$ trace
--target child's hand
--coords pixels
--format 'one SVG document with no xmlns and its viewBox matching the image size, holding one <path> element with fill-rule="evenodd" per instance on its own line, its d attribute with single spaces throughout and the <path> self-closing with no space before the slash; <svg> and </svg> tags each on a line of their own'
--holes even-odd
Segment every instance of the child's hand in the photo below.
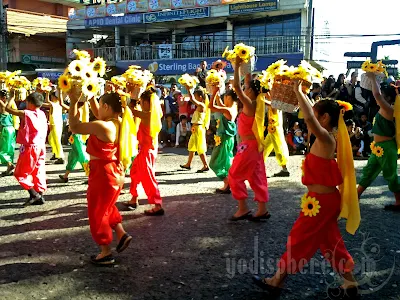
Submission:
<svg viewBox="0 0 400 300">
<path fill-rule="evenodd" d="M 302 93 L 302 81 L 300 80 L 294 80 L 293 83 L 293 88 L 295 93 Z"/>
<path fill-rule="evenodd" d="M 235 63 L 235 67 L 238 67 L 236 68 L 240 67 L 240 66 L 243 62 L 243 60 L 238 56 L 236 56 Z"/>
</svg>

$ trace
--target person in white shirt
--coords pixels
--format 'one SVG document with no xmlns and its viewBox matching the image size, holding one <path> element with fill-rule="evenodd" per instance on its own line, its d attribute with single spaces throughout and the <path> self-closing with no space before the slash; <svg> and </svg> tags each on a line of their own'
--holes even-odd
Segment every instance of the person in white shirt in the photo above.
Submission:
<svg viewBox="0 0 400 300">
<path fill-rule="evenodd" d="M 180 121 L 176 127 L 176 140 L 175 147 L 180 147 L 178 146 L 186 147 L 190 137 L 191 133 L 191 125 L 188 121 L 187 117 L 185 115 L 181 115 L 180 117 Z"/>
</svg>

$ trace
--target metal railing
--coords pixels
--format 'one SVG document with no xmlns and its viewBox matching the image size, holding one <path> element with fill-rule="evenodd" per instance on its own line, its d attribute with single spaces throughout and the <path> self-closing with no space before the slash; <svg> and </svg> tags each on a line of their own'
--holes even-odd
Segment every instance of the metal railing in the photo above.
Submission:
<svg viewBox="0 0 400 300">
<path fill-rule="evenodd" d="M 205 58 L 221 57 L 224 50 L 228 45 L 231 49 L 237 43 L 241 42 L 256 48 L 256 52 L 257 56 L 264 55 L 286 53 L 298 53 L 304 51 L 304 37 L 300 36 L 274 36 L 255 39 L 244 39 L 233 42 L 222 41 L 208 42 L 194 42 L 178 43 L 167 45 L 148 45 L 112 47 L 98 48 L 94 48 L 94 54 L 103 58 L 109 62 L 114 62 L 117 60 L 144 60 L 167 59 Z"/>
</svg>

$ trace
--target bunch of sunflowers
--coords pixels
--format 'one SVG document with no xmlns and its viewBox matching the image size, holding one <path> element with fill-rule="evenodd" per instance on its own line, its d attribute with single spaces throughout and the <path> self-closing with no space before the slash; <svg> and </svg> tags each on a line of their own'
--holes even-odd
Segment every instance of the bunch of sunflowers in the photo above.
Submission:
<svg viewBox="0 0 400 300">
<path fill-rule="evenodd" d="M 77 59 L 71 62 L 65 71 L 63 75 L 59 77 L 58 84 L 60 90 L 66 93 L 70 91 L 73 85 L 78 86 L 81 90 L 82 94 L 89 98 L 94 96 L 99 90 L 98 77 L 103 77 L 105 73 L 106 69 L 106 63 L 102 58 L 98 57 L 92 63 L 90 54 L 86 51 L 73 50 Z"/>
<path fill-rule="evenodd" d="M 194 89 L 199 83 L 199 81 L 197 77 L 196 76 L 192 76 L 186 73 L 182 75 L 178 80 L 179 83 L 184 86 L 188 86 L 190 89 Z"/>
<path fill-rule="evenodd" d="M 125 77 L 115 76 L 111 78 L 111 82 L 113 83 L 117 90 L 125 90 L 127 82 Z"/>
<path fill-rule="evenodd" d="M 301 80 L 306 82 L 310 84 L 310 86 L 313 81 L 317 81 L 321 82 L 323 78 L 321 73 L 317 69 L 312 66 L 306 61 L 301 61 L 301 63 L 298 67 L 290 66 L 285 65 L 287 61 L 283 60 L 279 60 L 268 67 L 266 71 L 265 76 L 272 79 L 272 81 L 281 81 L 285 82 L 293 80 Z"/>
<path fill-rule="evenodd" d="M 223 51 L 222 57 L 227 59 L 229 61 L 234 64 L 237 56 L 241 58 L 244 62 L 244 63 L 248 63 L 255 54 L 255 49 L 254 47 L 248 46 L 242 43 L 241 43 L 234 45 L 234 49 L 228 51 L 229 47 L 229 46 L 226 47 L 224 53 Z"/>
<path fill-rule="evenodd" d="M 51 87 L 50 85 L 51 83 L 49 79 L 47 78 L 38 77 L 32 81 L 32 86 L 35 90 L 40 84 L 40 89 L 46 91 L 51 91 Z"/>
<path fill-rule="evenodd" d="M 7 78 L 6 85 L 11 89 L 19 90 L 24 89 L 29 91 L 31 88 L 31 83 L 26 77 L 17 75 L 15 76 Z"/>
<path fill-rule="evenodd" d="M 208 84 L 214 86 L 216 86 L 222 84 L 226 81 L 227 75 L 226 77 L 226 72 L 223 70 L 218 70 L 212 69 L 207 72 L 207 76 L 205 80 L 207 85 Z"/>
<path fill-rule="evenodd" d="M 153 79 L 153 74 L 148 70 L 142 70 L 140 66 L 137 66 L 133 65 L 129 67 L 129 69 L 121 76 L 125 78 L 127 82 L 131 83 L 131 84 L 139 86 L 143 88 L 146 88 L 147 84 Z"/>
<path fill-rule="evenodd" d="M 385 74 L 386 77 L 388 77 L 388 74 L 386 69 L 386 65 L 381 62 L 383 61 L 378 61 L 377 63 L 373 63 L 369 60 L 368 60 L 363 63 L 361 68 L 362 68 L 363 71 L 368 72 Z"/>
<path fill-rule="evenodd" d="M 19 71 L 12 72 L 8 71 L 2 72 L 0 72 L 0 82 L 4 83 L 10 78 L 18 75 L 21 74 L 21 70 L 17 70 Z"/>
</svg>

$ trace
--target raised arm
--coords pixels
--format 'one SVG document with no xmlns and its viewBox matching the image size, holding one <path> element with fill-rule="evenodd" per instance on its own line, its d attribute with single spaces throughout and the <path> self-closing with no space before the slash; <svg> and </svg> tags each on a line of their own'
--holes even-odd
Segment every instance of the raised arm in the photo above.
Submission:
<svg viewBox="0 0 400 300">
<path fill-rule="evenodd" d="M 239 99 L 242 103 L 244 107 L 243 108 L 243 109 L 250 110 L 253 112 L 255 111 L 252 101 L 243 91 L 241 87 L 240 78 L 240 67 L 244 61 L 237 56 L 236 59 L 234 71 L 234 77 L 233 86 L 237 95 Z M 251 73 L 246 76 L 246 84 L 248 84 L 251 82 L 247 82 L 251 77 Z"/>
<path fill-rule="evenodd" d="M 300 108 L 303 113 L 304 119 L 310 132 L 311 132 L 315 135 L 317 139 L 319 139 L 324 143 L 331 143 L 331 138 L 329 132 L 324 128 L 320 124 L 316 118 L 309 100 L 308 100 L 306 95 L 302 91 L 302 81 L 296 81 L 294 85 L 294 90 L 296 94 L 299 104 Z"/>
<path fill-rule="evenodd" d="M 212 113 L 213 112 L 218 112 L 224 114 L 228 114 L 231 118 L 231 113 L 230 109 L 224 106 L 215 105 L 214 103 L 215 99 L 219 99 L 220 98 L 219 91 L 219 87 L 215 86 L 213 89 L 210 104 L 209 102 L 209 107 Z"/>
<path fill-rule="evenodd" d="M 97 120 L 98 118 L 99 120 L 99 113 L 98 115 L 99 108 L 99 104 L 95 96 L 93 96 L 90 100 L 90 108 Z"/>
<path fill-rule="evenodd" d="M 13 91 L 12 95 L 8 102 L 9 103 L 6 103 L 0 100 L 0 104 L 6 112 L 7 112 L 13 115 L 17 116 L 21 118 L 24 118 L 25 114 L 24 110 L 13 109 L 12 106 L 13 102 L 14 103 L 16 107 L 15 98 L 15 91 Z"/>
<path fill-rule="evenodd" d="M 197 106 L 203 106 L 201 107 L 205 108 L 205 104 L 196 100 L 191 89 L 186 85 L 185 86 L 185 87 L 188 92 L 189 97 L 190 101 L 196 105 Z"/>
<path fill-rule="evenodd" d="M 59 103 L 63 109 L 69 111 L 69 106 L 64 103 L 64 93 L 62 92 L 60 92 Z"/>
<path fill-rule="evenodd" d="M 394 109 L 391 106 L 384 98 L 381 92 L 381 90 L 378 82 L 374 73 L 369 72 L 365 75 L 371 80 L 372 84 L 372 89 L 373 95 L 376 101 L 380 108 L 380 111 L 383 117 L 389 120 L 393 120 Z"/>
</svg>

